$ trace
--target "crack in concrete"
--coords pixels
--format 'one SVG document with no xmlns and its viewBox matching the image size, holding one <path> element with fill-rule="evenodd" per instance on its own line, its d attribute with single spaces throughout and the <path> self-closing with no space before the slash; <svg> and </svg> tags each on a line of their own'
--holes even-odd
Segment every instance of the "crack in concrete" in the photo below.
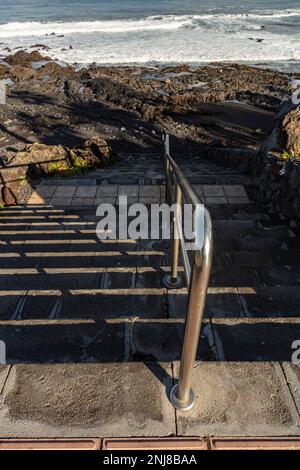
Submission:
<svg viewBox="0 0 300 470">
<path fill-rule="evenodd" d="M 282 363 L 280 362 L 279 361 L 279 366 L 281 370 L 284 377 L 286 386 L 289 392 L 290 397 L 294 405 L 298 415 L 300 421 L 300 410 L 295 399 L 292 391 L 290 385 L 290 381 L 289 381 L 285 371 Z"/>
<path fill-rule="evenodd" d="M 6 375 L 1 388 L 0 391 L 0 399 L 1 405 L 3 404 L 3 400 L 4 390 L 8 380 L 10 373 L 12 369 L 13 365 L 9 365 L 8 368 Z"/>
</svg>

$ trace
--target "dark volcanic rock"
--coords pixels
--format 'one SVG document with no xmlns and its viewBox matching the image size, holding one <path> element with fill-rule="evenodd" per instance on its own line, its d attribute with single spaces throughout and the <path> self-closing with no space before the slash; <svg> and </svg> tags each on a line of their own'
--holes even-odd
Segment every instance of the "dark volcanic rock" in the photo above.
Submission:
<svg viewBox="0 0 300 470">
<path fill-rule="evenodd" d="M 31 65 L 15 65 L 10 68 L 9 73 L 10 76 L 13 80 L 18 81 L 23 81 L 34 79 L 36 75 L 36 73 L 35 69 L 33 69 Z"/>
<path fill-rule="evenodd" d="M 273 130 L 264 143 L 261 148 L 261 153 L 267 154 L 272 151 L 280 153 L 285 150 L 289 152 L 300 152 L 300 105 L 296 106 L 290 102 L 285 102 L 279 111 L 276 118 Z"/>
<path fill-rule="evenodd" d="M 4 186 L 2 189 L 2 199 L 5 205 L 10 206 L 10 205 L 14 205 L 17 203 L 17 199 L 11 187 L 7 186 Z"/>
<path fill-rule="evenodd" d="M 284 118 L 282 122 L 281 131 L 281 135 L 282 143 L 285 149 L 289 151 L 294 151 L 298 149 L 300 154 L 300 105 L 297 108 L 289 112 Z"/>
<path fill-rule="evenodd" d="M 45 60 L 49 60 L 49 57 L 45 57 L 41 55 L 38 51 L 34 51 L 29 53 L 22 50 L 12 55 L 7 56 L 4 60 L 9 64 L 12 65 L 24 65 L 28 64 L 32 62 L 37 62 Z"/>
<path fill-rule="evenodd" d="M 0 64 L 0 77 L 2 78 L 8 75 L 9 73 L 9 68 L 2 64 Z"/>
<path fill-rule="evenodd" d="M 37 48 L 47 51 L 51 50 L 52 49 L 48 46 L 43 44 L 35 44 L 30 47 L 32 48 Z"/>
</svg>

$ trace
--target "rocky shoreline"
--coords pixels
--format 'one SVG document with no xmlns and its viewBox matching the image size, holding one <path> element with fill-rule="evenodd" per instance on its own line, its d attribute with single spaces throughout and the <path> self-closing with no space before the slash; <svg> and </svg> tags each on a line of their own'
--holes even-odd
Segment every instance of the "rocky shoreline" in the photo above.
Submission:
<svg viewBox="0 0 300 470">
<path fill-rule="evenodd" d="M 238 64 L 225 64 L 219 63 L 198 67 L 183 65 L 171 67 L 107 67 L 94 65 L 83 67 L 52 60 L 36 51 L 29 53 L 21 50 L 0 60 L 0 80 L 7 85 L 7 105 L 0 105 L 0 144 L 3 156 L 7 150 L 14 152 L 22 150 L 24 146 L 36 142 L 46 145 L 61 145 L 68 148 L 81 147 L 88 139 L 103 138 L 115 153 L 129 152 L 136 153 L 141 151 L 157 149 L 160 144 L 160 133 L 166 129 L 172 136 L 174 153 L 183 158 L 187 154 L 214 146 L 225 148 L 247 149 L 254 152 L 259 149 L 273 128 L 275 115 L 282 103 L 290 99 L 292 92 L 292 80 L 300 76 Z"/>
<path fill-rule="evenodd" d="M 9 140 L 9 126 L 17 127 L 15 134 L 27 135 L 32 134 L 43 137 L 47 133 L 55 134 L 55 129 L 74 126 L 83 133 L 96 130 L 105 138 L 122 141 L 127 140 L 133 144 L 148 140 L 141 131 L 167 129 L 180 139 L 189 139 L 206 144 L 211 142 L 210 126 L 205 124 L 205 119 L 215 113 L 210 109 L 206 109 L 205 104 L 218 103 L 229 101 L 252 105 L 271 112 L 276 111 L 282 102 L 291 96 L 291 76 L 271 70 L 265 70 L 238 64 L 214 64 L 201 67 L 192 67 L 184 65 L 163 68 L 155 67 L 105 67 L 93 65 L 79 69 L 64 63 L 53 61 L 37 52 L 28 53 L 23 51 L 19 51 L 13 55 L 9 55 L 0 62 L 0 79 L 7 79 L 9 87 L 8 100 L 9 107 L 1 106 L 0 120 L 2 124 L 0 145 Z M 199 117 L 203 117 L 204 125 L 198 125 Z M 5 122 L 9 121 L 7 132 Z"/>
</svg>

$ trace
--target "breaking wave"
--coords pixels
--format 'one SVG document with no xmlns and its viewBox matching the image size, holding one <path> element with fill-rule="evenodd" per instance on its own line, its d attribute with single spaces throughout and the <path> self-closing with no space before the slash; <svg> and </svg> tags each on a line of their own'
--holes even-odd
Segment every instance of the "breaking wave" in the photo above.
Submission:
<svg viewBox="0 0 300 470">
<path fill-rule="evenodd" d="M 271 11 L 267 10 L 242 14 L 227 14 L 223 13 L 215 14 L 189 15 L 171 15 L 151 16 L 140 19 L 108 20 L 90 21 L 56 22 L 39 22 L 35 21 L 21 22 L 12 22 L 4 24 L 0 24 L 0 38 L 27 37 L 31 37 L 49 35 L 53 33 L 57 35 L 63 35 L 78 33 L 124 33 L 148 31 L 169 31 L 183 28 L 190 29 L 213 28 L 223 30 L 229 25 L 232 30 L 244 28 L 247 30 L 257 30 L 261 29 L 261 21 L 270 20 L 286 19 L 300 16 L 300 7 L 299 9 L 279 10 Z"/>
</svg>

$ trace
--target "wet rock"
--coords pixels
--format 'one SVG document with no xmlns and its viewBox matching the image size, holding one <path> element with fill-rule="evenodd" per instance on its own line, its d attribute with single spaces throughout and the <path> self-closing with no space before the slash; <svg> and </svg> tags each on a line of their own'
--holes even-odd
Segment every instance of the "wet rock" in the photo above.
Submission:
<svg viewBox="0 0 300 470">
<path fill-rule="evenodd" d="M 281 134 L 282 144 L 285 149 L 289 151 L 294 151 L 298 149 L 300 155 L 300 105 L 297 108 L 289 112 L 284 118 L 282 122 L 281 130 Z"/>
<path fill-rule="evenodd" d="M 78 147 L 71 149 L 71 157 L 74 163 L 74 159 L 78 158 L 84 161 L 86 165 L 90 168 L 96 168 L 100 166 L 105 166 L 109 163 L 115 162 L 118 158 L 111 148 L 103 138 L 96 136 L 91 139 L 87 140 L 82 147 Z"/>
<path fill-rule="evenodd" d="M 9 73 L 9 68 L 2 64 L 0 64 L 0 78 L 5 78 Z"/>
<path fill-rule="evenodd" d="M 26 146 L 23 151 L 17 152 L 16 156 L 14 160 L 14 164 L 31 164 L 56 161 L 68 159 L 69 155 L 68 149 L 67 149 L 61 145 L 56 145 L 52 146 L 44 144 L 38 143 L 34 143 Z"/>
<path fill-rule="evenodd" d="M 35 79 L 36 73 L 35 69 L 33 69 L 31 65 L 15 65 L 10 68 L 9 73 L 10 78 L 13 80 L 21 82 L 23 81 Z"/>
<path fill-rule="evenodd" d="M 267 154 L 272 151 L 280 153 L 284 151 L 291 152 L 300 151 L 300 106 L 296 106 L 290 102 L 284 102 L 282 106 L 275 117 L 274 128 L 264 143 L 261 148 L 261 153 Z"/>
<path fill-rule="evenodd" d="M 30 47 L 32 48 L 37 48 L 47 51 L 51 50 L 52 49 L 48 46 L 43 44 L 35 44 Z"/>
<path fill-rule="evenodd" d="M 4 204 L 8 206 L 13 205 L 15 205 L 17 202 L 17 197 L 16 197 L 12 188 L 13 187 L 5 186 L 2 189 L 2 199 Z"/>
<path fill-rule="evenodd" d="M 44 60 L 48 60 L 51 58 L 42 56 L 38 51 L 34 51 L 29 53 L 25 51 L 21 50 L 12 55 L 7 56 L 4 60 L 4 61 L 10 65 L 26 65 L 32 62 L 39 62 Z"/>
<path fill-rule="evenodd" d="M 49 75 L 51 82 L 56 81 L 65 80 L 66 76 L 75 75 L 75 70 L 70 67 L 62 67 L 57 63 L 52 61 L 47 63 L 40 68 L 36 71 L 36 76 L 38 79 L 42 79 L 45 75 Z"/>
</svg>

